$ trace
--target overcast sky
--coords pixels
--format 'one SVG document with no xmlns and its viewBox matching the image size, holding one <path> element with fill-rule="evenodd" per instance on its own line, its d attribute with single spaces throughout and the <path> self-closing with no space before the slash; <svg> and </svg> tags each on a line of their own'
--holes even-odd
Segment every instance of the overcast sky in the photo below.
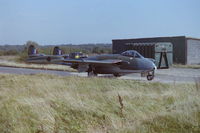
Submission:
<svg viewBox="0 0 200 133">
<path fill-rule="evenodd" d="M 75 44 L 90 43 L 111 43 L 112 39 L 137 38 L 164 36 L 178 36 L 183 35 L 200 38 L 200 0 L 0 0 L 0 45 L 7 44 L 23 44 L 29 40 L 35 41 L 42 45 L 53 44 L 65 44 L 71 43 Z"/>
</svg>

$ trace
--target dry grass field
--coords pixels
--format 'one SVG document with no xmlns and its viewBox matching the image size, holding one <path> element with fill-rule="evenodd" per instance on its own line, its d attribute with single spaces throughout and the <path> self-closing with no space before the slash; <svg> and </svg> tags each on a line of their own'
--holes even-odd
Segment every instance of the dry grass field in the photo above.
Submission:
<svg viewBox="0 0 200 133">
<path fill-rule="evenodd" d="M 64 77 L 52 75 L 46 75 L 42 74 L 34 75 L 20 75 L 0 74 L 0 133 L 7 133 L 75 133 L 79 132 L 98 133 L 146 133 L 187 133 L 189 132 L 200 133 L 200 84 L 199 80 L 193 84 L 167 84 L 135 81 L 131 80 L 127 80 L 107 78 L 68 77 Z"/>
</svg>

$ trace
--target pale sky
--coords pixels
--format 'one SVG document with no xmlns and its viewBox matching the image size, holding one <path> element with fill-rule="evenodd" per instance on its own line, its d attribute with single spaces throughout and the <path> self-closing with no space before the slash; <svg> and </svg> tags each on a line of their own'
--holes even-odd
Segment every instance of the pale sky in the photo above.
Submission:
<svg viewBox="0 0 200 133">
<path fill-rule="evenodd" d="M 30 40 L 35 41 L 42 45 L 55 44 L 66 44 L 70 43 L 74 44 L 93 43 L 111 43 L 112 39 L 137 38 L 167 36 L 180 36 L 184 35 L 192 37 L 200 38 L 200 0 L 0 0 L 0 45 L 9 44 L 17 44 L 21 45 Z"/>
</svg>

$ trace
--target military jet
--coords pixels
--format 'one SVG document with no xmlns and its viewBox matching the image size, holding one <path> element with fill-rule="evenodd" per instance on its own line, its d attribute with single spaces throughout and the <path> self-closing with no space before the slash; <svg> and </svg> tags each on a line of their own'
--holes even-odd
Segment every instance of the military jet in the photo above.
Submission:
<svg viewBox="0 0 200 133">
<path fill-rule="evenodd" d="M 67 63 L 69 65 L 73 68 L 78 70 L 78 72 L 87 72 L 89 77 L 90 76 L 96 76 L 99 74 L 112 74 L 117 77 L 132 73 L 141 73 L 141 76 L 146 76 L 148 81 L 149 80 L 153 80 L 155 72 L 156 68 L 157 69 L 153 59 L 145 58 L 135 50 L 129 50 L 119 54 L 105 54 L 75 59 L 69 58 L 65 58 L 61 55 L 42 55 L 33 53 L 29 55 L 29 57 L 26 62 L 33 63 L 48 63 L 59 64 L 63 64 Z M 35 50 L 29 49 L 30 50 L 34 51 Z"/>
</svg>

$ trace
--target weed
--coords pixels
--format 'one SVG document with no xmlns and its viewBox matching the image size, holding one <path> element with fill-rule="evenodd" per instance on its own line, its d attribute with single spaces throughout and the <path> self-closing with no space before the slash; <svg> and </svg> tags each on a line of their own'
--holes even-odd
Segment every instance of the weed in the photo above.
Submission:
<svg viewBox="0 0 200 133">
<path fill-rule="evenodd" d="M 200 91 L 200 77 L 196 78 L 195 77 L 195 82 L 196 90 L 199 91 Z"/>
<path fill-rule="evenodd" d="M 123 112 L 124 106 L 122 97 L 118 94 L 118 99 L 120 106 L 120 114 L 122 118 L 123 116 Z"/>
</svg>

